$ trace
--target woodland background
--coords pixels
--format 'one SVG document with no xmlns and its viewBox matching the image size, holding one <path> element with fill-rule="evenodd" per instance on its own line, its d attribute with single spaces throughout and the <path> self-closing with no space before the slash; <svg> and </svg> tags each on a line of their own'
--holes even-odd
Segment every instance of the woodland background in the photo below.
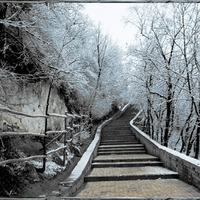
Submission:
<svg viewBox="0 0 200 200">
<path fill-rule="evenodd" d="M 126 50 L 122 50 L 113 39 L 102 30 L 100 23 L 97 27 L 83 12 L 84 4 L 61 3 L 57 4 L 52 3 L 46 4 L 28 4 L 0 3 L 0 101 L 1 131 L 8 131 L 10 125 L 28 131 L 36 130 L 41 133 L 43 129 L 43 122 L 35 120 L 16 117 L 8 113 L 1 112 L 3 108 L 33 114 L 45 114 L 47 106 L 46 102 L 49 92 L 51 92 L 49 111 L 62 114 L 66 112 L 89 116 L 88 127 L 104 117 L 111 111 L 127 103 L 134 105 L 142 111 L 140 117 L 140 127 L 152 138 L 164 145 L 196 158 L 199 159 L 200 121 L 200 35 L 200 11 L 199 4 L 192 3 L 181 4 L 133 4 L 124 16 L 124 23 L 132 26 L 137 29 L 137 34 L 133 34 L 134 43 L 128 45 Z M 53 128 L 60 130 L 63 125 L 61 121 L 51 121 L 48 126 L 49 130 Z M 1 145 L 5 143 L 5 139 L 1 139 Z"/>
</svg>

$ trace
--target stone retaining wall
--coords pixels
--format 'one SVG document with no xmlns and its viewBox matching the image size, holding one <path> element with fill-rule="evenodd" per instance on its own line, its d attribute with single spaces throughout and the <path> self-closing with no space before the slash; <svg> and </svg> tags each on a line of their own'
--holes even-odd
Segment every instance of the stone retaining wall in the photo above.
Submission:
<svg viewBox="0 0 200 200">
<path fill-rule="evenodd" d="M 147 135 L 142 131 L 135 126 L 133 124 L 133 119 L 130 123 L 132 132 L 133 132 L 140 141 L 140 142 L 144 144 L 148 153 L 155 156 L 159 157 L 165 167 L 177 172 L 179 175 L 180 179 L 200 189 L 200 160 L 195 159 L 185 155 L 176 151 L 163 146 L 153 140 Z"/>
<path fill-rule="evenodd" d="M 13 110 L 31 115 L 36 115 L 45 114 L 46 107 L 46 103 L 49 90 L 49 84 L 44 82 L 30 83 L 25 84 L 21 85 L 15 84 L 8 79 L 5 83 L 7 90 L 7 94 L 13 94 L 9 96 L 7 102 L 6 101 L 7 106 L 6 106 L 0 102 L 0 108 L 7 108 Z M 42 133 L 44 132 L 45 120 L 44 118 L 36 118 L 26 117 L 18 115 L 14 115 L 9 113 L 0 111 L 0 118 L 2 118 L 0 121 L 0 128 L 3 129 L 2 123 L 5 122 L 10 125 L 15 125 L 20 128 L 21 132 L 29 132 Z M 67 109 L 64 101 L 58 94 L 56 89 L 52 89 L 51 91 L 49 104 L 48 111 L 50 113 L 64 114 Z M 52 117 L 48 119 L 48 130 L 64 130 L 64 120 L 65 119 L 61 118 Z M 0 87 L 0 96 L 5 96 L 5 95 Z M 5 129 L 4 129 L 4 131 L 10 131 Z"/>
</svg>

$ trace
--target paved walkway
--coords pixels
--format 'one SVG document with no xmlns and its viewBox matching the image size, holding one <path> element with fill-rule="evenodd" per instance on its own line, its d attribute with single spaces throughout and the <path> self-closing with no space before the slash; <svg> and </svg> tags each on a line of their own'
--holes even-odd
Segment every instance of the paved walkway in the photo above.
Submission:
<svg viewBox="0 0 200 200">
<path fill-rule="evenodd" d="M 147 197 L 151 198 L 155 197 L 164 198 L 193 198 L 200 197 L 200 191 L 184 182 L 178 179 L 178 174 L 175 172 L 168 169 L 164 168 L 158 158 L 147 153 L 145 148 L 137 139 L 129 129 L 129 121 L 135 116 L 134 109 L 129 108 L 122 116 L 105 127 L 102 132 L 101 141 L 98 152 L 98 156 L 93 161 L 92 170 L 90 174 L 85 177 L 85 184 L 83 188 L 76 196 L 77 197 L 126 197 Z"/>
<path fill-rule="evenodd" d="M 152 197 L 158 197 L 169 198 L 176 197 L 174 198 L 181 197 L 187 198 L 192 197 L 200 197 L 200 195 L 199 191 L 195 188 L 177 179 L 158 179 L 156 180 L 148 180 L 114 181 L 108 181 L 90 182 L 86 183 L 85 187 L 84 188 L 77 196 L 78 197 Z"/>
</svg>

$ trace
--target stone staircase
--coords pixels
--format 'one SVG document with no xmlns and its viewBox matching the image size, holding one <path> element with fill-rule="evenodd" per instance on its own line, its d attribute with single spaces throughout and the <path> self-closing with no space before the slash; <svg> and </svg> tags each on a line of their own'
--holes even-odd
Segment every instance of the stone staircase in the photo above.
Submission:
<svg viewBox="0 0 200 200">
<path fill-rule="evenodd" d="M 105 127 L 103 129 L 101 136 L 101 140 L 97 157 L 93 160 L 91 172 L 85 178 L 85 187 L 78 193 L 76 197 L 125 197 L 184 197 L 188 197 L 186 198 L 200 196 L 200 194 L 195 188 L 191 188 L 191 191 L 188 190 L 188 185 L 178 179 L 178 174 L 175 172 L 163 167 L 158 157 L 147 154 L 145 147 L 134 135 L 130 130 L 129 125 L 130 120 L 135 116 L 136 112 L 130 107 L 122 116 L 115 120 Z"/>
<path fill-rule="evenodd" d="M 104 128 L 102 132 L 100 145 L 98 149 L 98 153 L 97 157 L 93 160 L 92 167 L 92 171 L 89 175 L 84 178 L 86 182 L 92 181 L 96 181 L 129 180 L 147 179 L 170 178 L 178 178 L 178 174 L 172 171 L 166 169 L 162 167 L 162 163 L 160 162 L 159 158 L 152 156 L 147 153 L 145 148 L 133 134 L 130 130 L 129 122 L 133 117 L 132 111 L 131 109 L 126 112 L 118 119 L 114 121 Z"/>
</svg>

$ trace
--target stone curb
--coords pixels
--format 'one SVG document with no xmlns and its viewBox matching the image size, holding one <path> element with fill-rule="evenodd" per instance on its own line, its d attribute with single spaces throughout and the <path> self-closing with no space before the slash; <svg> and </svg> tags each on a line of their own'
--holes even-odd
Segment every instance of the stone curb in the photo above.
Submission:
<svg viewBox="0 0 200 200">
<path fill-rule="evenodd" d="M 105 121 L 98 127 L 93 140 L 83 155 L 78 163 L 69 176 L 66 180 L 60 183 L 59 190 L 65 194 L 65 196 L 69 196 L 73 195 L 76 191 L 78 191 L 84 182 L 84 178 L 86 175 L 90 170 L 92 165 L 92 161 L 95 156 L 96 158 L 98 148 L 100 143 L 100 139 L 102 128 L 113 120 L 121 116 L 126 110 L 129 106 L 129 104 L 127 104 L 111 118 Z"/>
</svg>

